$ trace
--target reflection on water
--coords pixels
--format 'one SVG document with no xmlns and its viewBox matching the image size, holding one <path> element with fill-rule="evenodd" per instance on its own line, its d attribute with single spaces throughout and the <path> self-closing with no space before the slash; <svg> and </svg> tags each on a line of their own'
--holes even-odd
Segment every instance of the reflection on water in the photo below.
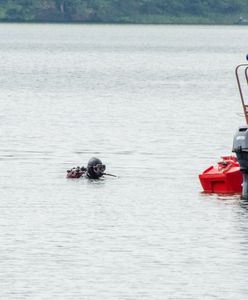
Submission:
<svg viewBox="0 0 248 300">
<path fill-rule="evenodd" d="M 243 200 L 245 199 L 241 200 L 238 202 L 241 208 L 242 208 L 248 211 L 248 200 Z"/>
<path fill-rule="evenodd" d="M 0 24 L 0 62 L 1 66 L 0 115 L 1 216 L 0 221 L 0 298 L 5 299 L 150 299 L 245 299 L 248 291 L 245 279 L 248 273 L 247 248 L 247 203 L 240 199 L 240 195 L 227 196 L 203 194 L 196 175 L 223 156 L 230 153 L 233 135 L 237 128 L 244 120 L 238 115 L 241 111 L 233 70 L 246 51 L 247 31 L 244 27 L 154 26 L 68 25 L 34 25 Z M 107 178 L 97 182 L 84 179 L 70 180 L 65 178 L 67 169 L 79 165 L 84 167 L 91 156 L 99 156 L 107 167 L 107 172 L 116 174 L 119 178 Z"/>
</svg>

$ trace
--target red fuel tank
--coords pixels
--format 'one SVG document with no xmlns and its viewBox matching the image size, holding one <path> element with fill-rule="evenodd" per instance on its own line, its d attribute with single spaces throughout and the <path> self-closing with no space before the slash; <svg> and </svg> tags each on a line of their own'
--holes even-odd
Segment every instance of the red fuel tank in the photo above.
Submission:
<svg viewBox="0 0 248 300">
<path fill-rule="evenodd" d="M 207 169 L 201 174 L 199 176 L 200 181 L 203 188 L 204 192 L 211 193 L 229 194 L 234 193 L 242 193 L 242 183 L 243 179 L 239 164 L 235 156 L 223 156 L 221 161 L 215 166 L 211 166 Z"/>
</svg>

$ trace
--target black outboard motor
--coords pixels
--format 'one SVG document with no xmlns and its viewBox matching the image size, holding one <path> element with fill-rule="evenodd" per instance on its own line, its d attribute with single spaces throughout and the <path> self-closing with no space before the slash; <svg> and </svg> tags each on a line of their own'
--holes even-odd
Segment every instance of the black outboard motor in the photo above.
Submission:
<svg viewBox="0 0 248 300">
<path fill-rule="evenodd" d="M 240 126 L 234 137 L 233 146 L 232 152 L 236 152 L 237 159 L 240 165 L 240 171 L 242 172 L 243 176 L 242 199 L 248 199 L 248 125 Z"/>
</svg>

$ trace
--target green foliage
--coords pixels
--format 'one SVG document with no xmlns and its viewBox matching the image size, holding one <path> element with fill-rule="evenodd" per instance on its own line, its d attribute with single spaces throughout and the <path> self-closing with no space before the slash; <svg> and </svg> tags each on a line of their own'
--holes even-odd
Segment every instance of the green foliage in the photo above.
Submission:
<svg viewBox="0 0 248 300">
<path fill-rule="evenodd" d="M 5 21 L 49 21 L 54 22 L 58 21 L 63 22 L 103 22 L 158 23 L 232 23 L 238 20 L 240 14 L 247 19 L 248 13 L 248 0 L 165 0 L 0 0 L 0 20 Z"/>
</svg>

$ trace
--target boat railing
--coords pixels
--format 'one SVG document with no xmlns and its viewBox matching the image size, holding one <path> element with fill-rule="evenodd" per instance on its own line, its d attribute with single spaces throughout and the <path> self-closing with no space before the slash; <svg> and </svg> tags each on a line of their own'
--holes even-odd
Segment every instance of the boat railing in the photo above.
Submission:
<svg viewBox="0 0 248 300">
<path fill-rule="evenodd" d="M 244 113 L 245 115 L 246 122 L 248 125 L 248 64 L 241 64 L 237 66 L 235 70 L 236 80 L 237 78 L 238 87 L 240 95 Z"/>
</svg>

